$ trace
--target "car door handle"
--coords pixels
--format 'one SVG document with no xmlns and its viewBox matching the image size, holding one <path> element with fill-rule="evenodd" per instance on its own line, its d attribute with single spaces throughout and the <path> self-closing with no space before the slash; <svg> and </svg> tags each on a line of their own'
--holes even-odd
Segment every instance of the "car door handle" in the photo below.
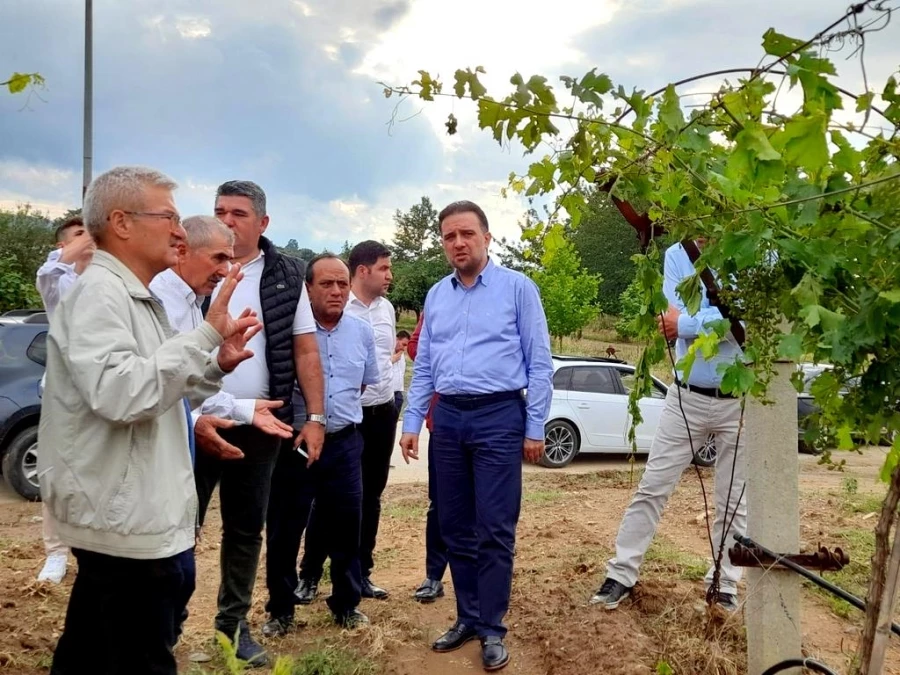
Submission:
<svg viewBox="0 0 900 675">
<path fill-rule="evenodd" d="M 577 406 L 579 409 L 588 410 L 592 407 L 588 404 L 582 403 Z"/>
</svg>

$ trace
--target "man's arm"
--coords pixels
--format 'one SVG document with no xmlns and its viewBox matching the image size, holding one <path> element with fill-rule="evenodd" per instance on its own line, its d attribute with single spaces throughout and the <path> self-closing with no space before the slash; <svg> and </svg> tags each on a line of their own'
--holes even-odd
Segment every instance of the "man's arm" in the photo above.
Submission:
<svg viewBox="0 0 900 675">
<path fill-rule="evenodd" d="M 407 352 L 412 360 L 415 361 L 422 327 L 424 318 L 424 309 L 419 315 L 418 321 L 407 347 Z"/>
<path fill-rule="evenodd" d="M 431 333 L 428 321 L 423 313 L 422 318 L 423 322 L 421 327 L 416 327 L 419 334 L 416 357 L 413 366 L 413 375 L 410 385 L 407 408 L 404 415 L 402 431 L 406 433 L 419 434 L 430 404 L 431 398 L 435 391 L 431 368 Z"/>
<path fill-rule="evenodd" d="M 677 320 L 678 333 L 677 337 L 687 339 L 696 338 L 702 332 L 706 332 L 705 325 L 724 319 L 718 308 L 711 306 L 702 307 L 694 316 L 689 315 L 685 304 L 677 291 L 677 287 L 682 281 L 693 273 L 693 267 L 682 248 L 678 245 L 670 247 L 666 253 L 664 264 L 664 276 L 663 291 L 671 306 L 675 307 L 679 313 Z M 675 255 L 683 255 L 687 265 L 680 265 Z M 701 294 L 705 291 L 701 288 Z"/>
<path fill-rule="evenodd" d="M 548 416 L 553 394 L 553 368 L 548 327 L 537 286 L 526 278 L 521 285 L 518 295 L 518 329 L 524 356 L 527 376 L 526 411 L 526 439 L 540 442 L 542 450 L 544 438 L 544 427 Z"/>
<path fill-rule="evenodd" d="M 62 253 L 61 249 L 56 249 L 50 253 L 47 260 L 38 270 L 36 276 L 36 285 L 46 310 L 52 313 L 61 299 L 78 278 L 74 264 L 66 264 L 59 261 Z"/>
<path fill-rule="evenodd" d="M 91 292 L 90 288 L 78 287 L 71 302 L 63 304 L 68 328 L 65 343 L 60 345 L 69 366 L 74 383 L 96 414 L 111 422 L 129 424 L 157 417 L 181 400 L 189 392 L 208 397 L 219 391 L 221 373 L 208 353 L 223 342 L 222 336 L 206 321 L 198 329 L 169 338 L 148 358 L 141 355 L 129 319 L 128 297 L 123 289 L 112 292 Z"/>
<path fill-rule="evenodd" d="M 234 421 L 240 424 L 251 425 L 253 421 L 256 403 L 256 399 L 239 399 L 227 392 L 221 391 L 202 402 L 199 413 L 206 415 L 210 415 Z"/>
<path fill-rule="evenodd" d="M 374 333 L 371 327 L 368 323 L 361 322 L 363 326 L 364 343 L 366 352 L 366 358 L 362 385 L 363 391 L 367 385 L 375 385 L 380 381 L 380 377 L 377 360 L 377 353 L 375 347 Z"/>
</svg>

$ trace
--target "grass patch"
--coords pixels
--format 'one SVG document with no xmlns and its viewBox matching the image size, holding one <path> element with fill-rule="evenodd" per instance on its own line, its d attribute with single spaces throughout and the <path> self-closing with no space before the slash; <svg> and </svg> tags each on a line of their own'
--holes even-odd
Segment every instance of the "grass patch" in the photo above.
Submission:
<svg viewBox="0 0 900 675">
<path fill-rule="evenodd" d="M 296 657 L 288 656 L 279 656 L 272 667 L 271 675 L 375 675 L 378 671 L 374 662 L 348 649 L 320 642 Z M 203 666 L 193 663 L 186 675 L 243 675 L 246 671 L 247 664 L 236 657 L 234 646 L 220 633 L 217 637 L 219 648 L 211 665 Z"/>
<path fill-rule="evenodd" d="M 383 514 L 391 518 L 399 520 L 422 520 L 426 515 L 427 511 L 427 507 L 418 503 L 402 502 L 384 504 L 383 510 Z"/>
<path fill-rule="evenodd" d="M 528 490 L 523 493 L 523 502 L 531 504 L 542 505 L 555 503 L 564 498 L 565 494 L 562 490 L 554 489 L 546 490 Z"/>
<path fill-rule="evenodd" d="M 682 551 L 676 548 L 672 543 L 661 537 L 655 537 L 645 557 L 645 563 L 650 563 L 652 569 L 665 575 L 675 574 L 682 579 L 689 581 L 698 581 L 704 579 L 709 566 L 708 560 L 695 554 Z"/>
<path fill-rule="evenodd" d="M 822 577 L 857 597 L 865 597 L 869 585 L 871 560 L 875 549 L 875 531 L 860 529 L 847 529 L 837 533 L 842 548 L 850 554 L 851 563 L 838 572 L 823 572 Z M 804 581 L 804 585 L 824 599 L 834 614 L 845 619 L 859 613 L 858 609 L 809 581 Z"/>
</svg>

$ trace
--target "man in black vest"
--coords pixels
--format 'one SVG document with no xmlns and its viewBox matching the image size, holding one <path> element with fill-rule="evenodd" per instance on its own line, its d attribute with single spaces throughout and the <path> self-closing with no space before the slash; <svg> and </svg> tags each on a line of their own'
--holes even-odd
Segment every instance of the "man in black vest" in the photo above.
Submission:
<svg viewBox="0 0 900 675">
<path fill-rule="evenodd" d="M 305 441 L 311 463 L 319 456 L 325 435 L 324 385 L 315 332 L 315 324 L 304 283 L 305 271 L 304 262 L 281 254 L 263 235 L 269 222 L 264 191 L 251 181 L 229 181 L 218 187 L 214 214 L 234 231 L 234 261 L 242 264 L 242 291 L 233 296 L 229 308 L 239 314 L 247 307 L 258 315 L 265 328 L 246 345 L 254 354 L 223 380 L 223 389 L 240 401 L 263 399 L 282 401 L 284 406 L 272 411 L 282 422 L 291 423 L 293 416 L 291 398 L 294 382 L 298 381 L 307 404 L 307 423 L 302 427 L 296 443 Z M 215 627 L 231 639 L 237 635 L 237 656 L 255 667 L 267 664 L 266 652 L 251 636 L 246 620 L 256 577 L 272 477 L 280 440 L 247 425 L 221 431 L 224 439 L 245 453 L 242 459 L 224 461 L 199 453 L 195 470 L 202 525 L 214 488 L 219 482 L 222 521 L 221 576 Z"/>
</svg>

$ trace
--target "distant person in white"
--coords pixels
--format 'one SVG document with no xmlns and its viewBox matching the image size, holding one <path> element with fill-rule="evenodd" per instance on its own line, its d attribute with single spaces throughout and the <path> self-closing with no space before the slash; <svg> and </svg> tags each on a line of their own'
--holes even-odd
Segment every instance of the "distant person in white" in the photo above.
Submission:
<svg viewBox="0 0 900 675">
<path fill-rule="evenodd" d="M 396 340 L 393 354 L 391 358 L 392 364 L 392 373 L 395 405 L 398 415 L 401 413 L 404 401 L 406 361 L 407 348 L 411 338 L 410 332 L 403 330 L 399 330 L 396 335 Z"/>
<path fill-rule="evenodd" d="M 212 294 L 217 285 L 227 274 L 233 256 L 234 234 L 225 224 L 213 216 L 199 215 L 187 218 L 181 222 L 188 238 L 179 247 L 178 261 L 175 266 L 157 275 L 150 284 L 150 291 L 162 302 L 172 329 L 179 333 L 189 332 L 203 324 L 202 301 Z M 221 390 L 192 413 L 198 450 L 213 454 L 220 459 L 238 459 L 244 455 L 237 447 L 219 437 L 218 430 L 240 424 L 252 425 L 269 434 L 283 438 L 292 438 L 291 427 L 274 417 L 271 410 L 283 406 L 282 402 L 263 399 L 239 399 Z"/>
<path fill-rule="evenodd" d="M 51 251 L 46 261 L 37 271 L 36 286 L 41 296 L 49 321 L 60 300 L 68 291 L 91 261 L 97 245 L 87 232 L 80 214 L 67 218 L 55 230 L 56 248 Z M 59 539 L 54 522 L 47 506 L 42 504 L 42 531 L 45 548 L 46 560 L 38 576 L 38 580 L 59 584 L 67 572 L 68 549 Z M 41 390 L 43 390 L 44 378 L 41 379 Z"/>
</svg>

